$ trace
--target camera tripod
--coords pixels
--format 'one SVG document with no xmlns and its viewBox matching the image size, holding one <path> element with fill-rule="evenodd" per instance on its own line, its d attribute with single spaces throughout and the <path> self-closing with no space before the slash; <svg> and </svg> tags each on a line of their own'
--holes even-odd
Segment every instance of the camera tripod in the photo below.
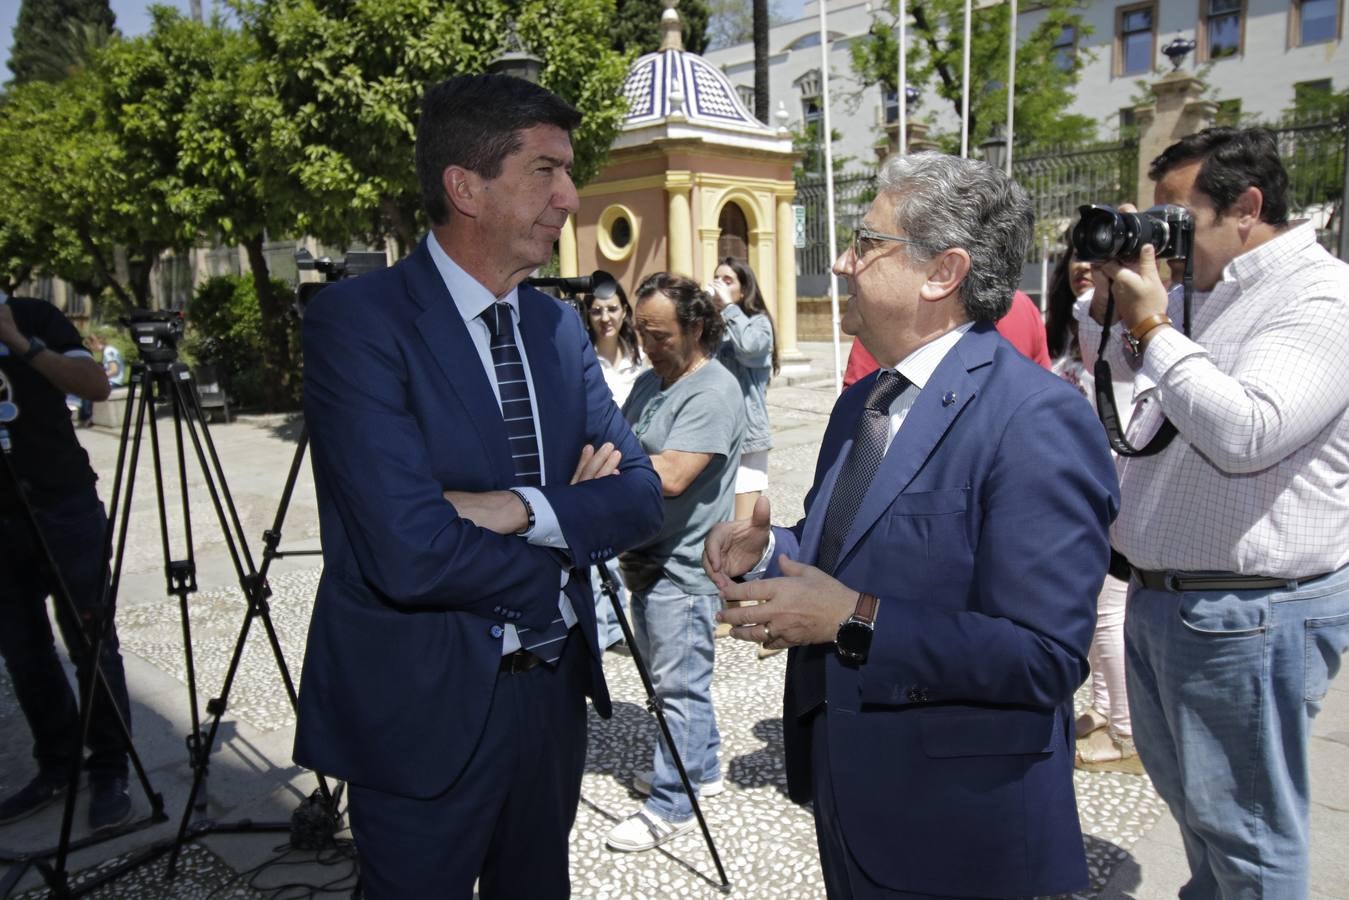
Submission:
<svg viewBox="0 0 1349 900">
<path fill-rule="evenodd" d="M 73 892 L 68 885 L 67 864 L 70 852 L 99 844 L 168 820 L 161 795 L 154 791 L 132 739 L 125 712 L 117 704 L 102 662 L 104 643 L 112 624 L 112 617 L 106 613 L 112 595 L 106 575 L 111 542 L 111 526 L 107 525 L 99 548 L 102 585 L 98 612 L 79 633 L 80 648 L 89 662 L 79 686 L 79 728 L 73 742 L 59 841 L 55 847 L 23 853 L 0 852 L 0 861 L 14 863 L 0 880 L 0 896 L 8 896 L 30 865 L 36 865 L 54 897 L 63 898 L 90 891 L 121 873 L 102 873 Z M 146 816 L 78 840 L 72 840 L 74 809 L 95 702 L 109 703 L 124 741 L 128 759 L 151 806 L 151 812 Z M 12 448 L 6 422 L 14 419 L 0 420 L 0 465 L 18 503 L 40 556 L 52 576 L 55 602 L 77 623 L 82 617 L 10 458 Z M 50 866 L 43 860 L 54 859 Z"/>
<path fill-rule="evenodd" d="M 113 493 L 115 508 L 125 475 L 126 491 L 120 513 L 117 545 L 110 590 L 113 597 L 118 586 L 128 531 L 136 468 L 148 418 L 154 466 L 157 508 L 168 593 L 178 597 L 192 730 L 185 740 L 194 777 L 175 839 L 154 845 L 131 858 L 121 872 L 169 852 L 167 875 L 173 878 L 182 845 L 203 835 L 217 833 L 291 832 L 291 822 L 217 822 L 207 819 L 193 821 L 193 813 L 205 809 L 204 791 L 211 753 L 254 619 L 261 621 L 293 710 L 298 698 L 267 604 L 272 592 L 265 576 L 271 561 L 277 554 L 272 543 L 260 569 L 256 569 L 188 368 L 178 361 L 170 341 L 156 338 L 152 349 L 142 348 L 143 361 L 132 366 Z M 239 583 L 247 600 L 247 608 L 219 695 L 206 703 L 206 711 L 212 718 L 206 729 L 201 720 L 187 597 L 197 590 L 183 428 L 187 430 Z M 171 407 L 186 556 L 175 560 L 170 546 L 162 456 L 154 403 L 167 404 Z M 323 810 L 335 821 L 336 800 L 322 775 L 317 775 Z M 295 479 L 292 472 L 286 496 Z"/>
</svg>

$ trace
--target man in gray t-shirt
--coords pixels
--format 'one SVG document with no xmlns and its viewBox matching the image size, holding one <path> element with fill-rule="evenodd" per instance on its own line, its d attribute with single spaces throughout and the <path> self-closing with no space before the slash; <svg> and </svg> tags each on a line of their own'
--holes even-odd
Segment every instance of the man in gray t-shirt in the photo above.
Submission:
<svg viewBox="0 0 1349 900">
<path fill-rule="evenodd" d="M 649 543 L 625 553 L 620 559 L 626 582 L 636 590 L 662 576 L 687 594 L 715 594 L 719 593 L 700 565 L 703 542 L 712 525 L 733 518 L 735 476 L 746 426 L 743 398 L 738 381 L 715 359 L 662 390 L 660 374 L 651 369 L 639 376 L 623 411 L 647 454 L 669 451 L 709 454 L 713 457 L 682 494 L 664 496 L 665 519 L 662 528 Z"/>
<path fill-rule="evenodd" d="M 662 273 L 648 278 L 637 291 L 635 322 L 652 368 L 638 377 L 622 410 L 661 480 L 665 515 L 663 527 L 651 541 L 620 556 L 622 574 L 631 594 L 630 607 L 636 648 L 646 660 L 676 746 L 690 778 L 704 798 L 723 790 L 718 754 L 720 742 L 710 692 L 714 653 L 714 615 L 721 605 L 718 590 L 701 568 L 702 545 L 713 524 L 733 519 L 735 478 L 746 428 L 745 406 L 738 380 L 714 359 L 724 325 L 715 302 L 689 279 Z M 670 752 L 658 741 L 653 770 L 637 775 L 633 788 L 649 796 L 642 809 L 612 829 L 605 841 L 610 848 L 626 851 L 647 850 L 695 826 L 691 804 L 683 790 Z"/>
</svg>

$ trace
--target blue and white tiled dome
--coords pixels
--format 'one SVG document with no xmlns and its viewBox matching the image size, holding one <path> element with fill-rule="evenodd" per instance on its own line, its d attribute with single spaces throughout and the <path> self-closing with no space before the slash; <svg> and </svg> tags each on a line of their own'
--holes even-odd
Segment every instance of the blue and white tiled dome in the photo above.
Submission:
<svg viewBox="0 0 1349 900">
<path fill-rule="evenodd" d="M 624 85 L 624 93 L 630 106 L 624 122 L 624 127 L 639 127 L 664 120 L 674 113 L 681 113 L 690 123 L 749 128 L 756 131 L 771 131 L 749 112 L 724 74 L 701 56 L 681 50 L 665 50 L 643 55 L 631 67 Z"/>
<path fill-rule="evenodd" d="M 791 137 L 785 130 L 764 125 L 749 111 L 724 73 L 701 56 L 683 50 L 678 16 L 674 8 L 678 0 L 666 0 L 661 22 L 662 38 L 661 50 L 641 56 L 631 67 L 624 84 L 624 93 L 630 107 L 614 144 L 614 149 L 644 145 L 655 140 L 689 140 L 783 153 L 791 153 Z"/>
</svg>

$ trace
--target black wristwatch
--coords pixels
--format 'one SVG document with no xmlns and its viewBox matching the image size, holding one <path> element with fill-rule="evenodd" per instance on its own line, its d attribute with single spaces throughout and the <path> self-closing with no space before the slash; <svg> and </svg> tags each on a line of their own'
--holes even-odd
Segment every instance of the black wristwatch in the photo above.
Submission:
<svg viewBox="0 0 1349 900">
<path fill-rule="evenodd" d="M 853 615 L 839 626 L 835 640 L 837 654 L 845 662 L 861 665 L 867 661 L 874 631 L 874 626 L 879 604 L 878 598 L 872 593 L 859 593 L 857 602 Z"/>
<path fill-rule="evenodd" d="M 29 363 L 42 351 L 48 349 L 44 341 L 37 337 L 29 338 L 30 346 L 28 349 L 20 358 L 24 363 Z"/>
</svg>

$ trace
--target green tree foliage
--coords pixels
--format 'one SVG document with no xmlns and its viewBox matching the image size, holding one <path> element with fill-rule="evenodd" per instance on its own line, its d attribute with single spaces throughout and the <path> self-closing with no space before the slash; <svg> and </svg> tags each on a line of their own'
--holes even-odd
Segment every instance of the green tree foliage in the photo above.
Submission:
<svg viewBox="0 0 1349 900">
<path fill-rule="evenodd" d="M 186 309 L 187 331 L 183 349 L 197 360 L 216 364 L 225 380 L 229 394 L 242 406 L 274 405 L 275 390 L 264 367 L 259 365 L 269 341 L 268 328 L 264 324 L 255 279 L 248 276 L 217 276 L 204 281 L 196 290 Z M 295 297 L 292 288 L 281 280 L 271 279 L 265 287 L 275 302 L 288 307 Z M 288 386 L 290 406 L 299 402 L 299 380 Z M 292 343 L 298 342 L 298 336 L 293 334 L 287 338 Z"/>
<path fill-rule="evenodd" d="M 244 247 L 250 264 L 263 341 L 251 363 L 263 376 L 267 408 L 280 409 L 293 403 L 297 368 L 289 339 L 284 300 L 268 287 L 270 275 L 263 247 L 268 234 L 281 236 L 294 231 L 299 209 L 308 199 L 288 171 L 290 161 L 301 153 L 291 137 L 292 129 L 265 77 L 266 69 L 257 59 L 257 45 L 245 34 L 225 28 L 222 22 L 198 23 L 167 7 L 157 7 L 149 34 L 117 45 L 103 57 L 101 67 L 111 108 L 124 111 L 128 124 L 120 140 L 128 152 L 154 160 L 173 201 L 174 212 L 185 219 L 188 229 L 203 240 Z"/>
<path fill-rule="evenodd" d="M 1095 123 L 1087 116 L 1066 114 L 1084 61 L 1079 50 L 1066 70 L 1059 68 L 1053 46 L 1065 27 L 1075 28 L 1079 39 L 1092 31 L 1082 18 L 1077 0 L 1046 0 L 1035 5 L 1045 12 L 1032 33 L 1018 44 L 1014 110 L 1015 139 L 1020 152 L 1053 145 L 1078 143 L 1094 138 Z M 912 0 L 908 1 L 910 47 L 907 57 L 908 83 L 922 89 L 932 86 L 959 118 L 961 114 L 963 35 L 963 0 Z M 970 145 L 975 146 L 990 135 L 993 124 L 1006 122 L 1007 49 L 1009 45 L 1009 14 L 1005 4 L 977 8 L 972 15 L 971 40 Z M 851 47 L 853 70 L 866 85 L 881 83 L 887 91 L 897 90 L 897 2 L 888 0 L 867 36 Z M 959 131 L 935 136 L 947 149 L 959 148 Z"/>
<path fill-rule="evenodd" d="M 30 268 L 74 282 L 81 290 L 109 289 L 123 306 L 147 306 L 152 266 L 165 249 L 188 247 L 196 233 L 190 220 L 182 216 L 184 201 L 164 159 L 129 148 L 123 140 L 129 129 L 154 126 L 137 120 L 138 110 L 111 108 L 105 80 L 97 62 L 59 85 L 33 81 L 13 88 L 0 108 L 0 139 L 7 151 L 0 159 L 0 219 L 6 222 L 6 247 L 26 247 Z M 21 275 L 11 264 L 4 277 Z"/>
<path fill-rule="evenodd" d="M 754 4 L 748 0 L 707 0 L 706 5 L 708 14 L 707 37 L 708 49 L 719 49 L 752 41 L 754 34 Z M 789 18 L 781 11 L 779 2 L 767 2 L 767 24 L 769 28 L 785 23 Z"/>
<path fill-rule="evenodd" d="M 15 84 L 38 80 L 59 81 L 73 69 L 87 65 L 94 50 L 104 45 L 114 29 L 115 17 L 107 0 L 22 0 L 13 34 L 13 42 L 8 63 Z"/>
<path fill-rule="evenodd" d="M 619 52 L 640 55 L 658 50 L 661 39 L 660 20 L 664 7 L 661 0 L 617 0 L 612 29 L 612 48 Z M 708 46 L 709 3 L 705 0 L 681 0 L 677 8 L 682 27 L 681 32 L 684 49 L 697 54 L 703 54 Z"/>
<path fill-rule="evenodd" d="M 265 82 L 279 103 L 277 146 L 290 155 L 290 169 L 306 199 L 298 208 L 298 229 L 339 247 L 358 237 L 380 246 L 388 235 L 396 238 L 400 252 L 407 252 L 424 225 L 413 165 L 413 143 L 421 95 L 427 86 L 452 75 L 483 71 L 502 45 L 511 21 L 526 46 L 545 63 L 539 81 L 586 113 L 584 122 L 573 135 L 577 182 L 583 182 L 599 169 L 626 110 L 621 91 L 628 58 L 608 46 L 613 0 L 475 0 L 471 3 L 440 3 L 429 0 L 384 0 L 354 4 L 341 0 L 234 0 L 244 28 L 259 44 Z"/>
</svg>

